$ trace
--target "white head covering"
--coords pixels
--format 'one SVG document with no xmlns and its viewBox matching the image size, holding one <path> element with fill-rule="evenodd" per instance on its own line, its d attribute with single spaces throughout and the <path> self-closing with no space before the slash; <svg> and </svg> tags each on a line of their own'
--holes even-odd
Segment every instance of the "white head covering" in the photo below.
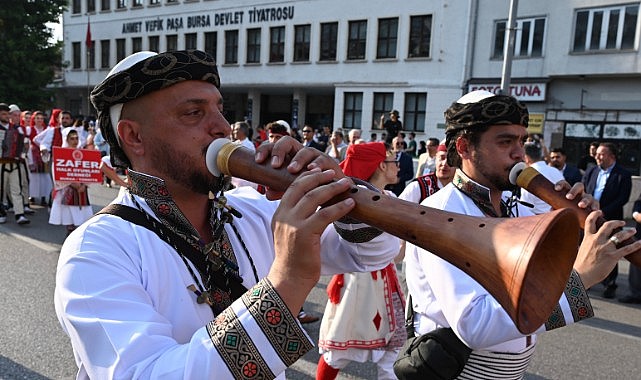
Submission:
<svg viewBox="0 0 641 380">
<path fill-rule="evenodd" d="M 456 101 L 456 103 L 463 104 L 476 103 L 484 99 L 495 96 L 497 95 L 486 90 L 475 90 L 464 95 Z"/>
<path fill-rule="evenodd" d="M 62 143 L 61 147 L 65 148 L 69 148 L 70 147 L 67 141 L 67 137 L 69 133 L 69 132 L 73 130 L 77 132 L 76 128 L 72 126 L 68 127 L 66 127 L 61 130 L 62 140 L 63 140 Z M 78 144 L 78 149 L 80 146 L 80 144 Z M 78 138 L 80 138 L 79 134 L 78 133 Z"/>
<path fill-rule="evenodd" d="M 114 66 L 111 71 L 107 74 L 107 78 L 117 73 L 127 69 L 131 67 L 137 63 L 142 61 L 150 57 L 159 54 L 154 52 L 148 51 L 142 51 L 133 54 L 127 57 Z M 121 116 L 122 109 L 125 103 L 119 103 L 110 107 L 109 114 L 110 114 L 111 124 L 115 134 L 118 138 L 117 125 L 119 120 Z M 119 144 L 120 142 L 118 137 Z"/>
</svg>

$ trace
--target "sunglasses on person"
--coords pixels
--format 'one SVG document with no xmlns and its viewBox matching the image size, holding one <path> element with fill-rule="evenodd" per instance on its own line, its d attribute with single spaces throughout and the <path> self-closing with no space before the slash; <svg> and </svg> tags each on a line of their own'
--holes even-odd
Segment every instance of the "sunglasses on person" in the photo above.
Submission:
<svg viewBox="0 0 641 380">
<path fill-rule="evenodd" d="M 382 162 L 387 163 L 393 163 L 398 167 L 400 167 L 400 162 L 397 160 L 386 160 Z"/>
<path fill-rule="evenodd" d="M 305 133 L 311 133 L 314 131 L 307 129 L 303 129 L 302 132 Z"/>
</svg>

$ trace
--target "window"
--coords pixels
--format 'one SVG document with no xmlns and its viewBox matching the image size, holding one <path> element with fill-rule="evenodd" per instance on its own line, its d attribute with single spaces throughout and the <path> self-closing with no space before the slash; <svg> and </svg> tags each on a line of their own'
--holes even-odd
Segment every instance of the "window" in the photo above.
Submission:
<svg viewBox="0 0 641 380">
<path fill-rule="evenodd" d="M 142 51 L 142 37 L 136 37 L 132 38 L 132 53 L 134 53 Z"/>
<path fill-rule="evenodd" d="M 261 28 L 256 28 L 252 29 L 247 29 L 247 50 L 246 63 L 260 63 L 261 34 Z"/>
<path fill-rule="evenodd" d="M 361 60 L 365 59 L 366 48 L 367 26 L 367 20 L 361 20 L 359 21 L 350 21 L 349 24 L 348 47 L 347 48 L 347 60 Z"/>
<path fill-rule="evenodd" d="M 158 52 L 160 51 L 159 47 L 160 43 L 159 40 L 159 36 L 150 36 L 148 39 L 149 48 L 148 46 L 149 51 Z"/>
<path fill-rule="evenodd" d="M 143 0 L 133 0 L 133 2 L 132 6 L 135 7 L 142 7 L 143 5 Z"/>
<path fill-rule="evenodd" d="M 270 28 L 270 57 L 269 62 L 284 62 L 285 40 L 285 29 L 284 25 L 279 27 L 274 27 Z"/>
<path fill-rule="evenodd" d="M 420 132 L 424 131 L 426 111 L 426 93 L 405 93 L 405 103 L 403 127 L 405 131 L 411 131 Z"/>
<path fill-rule="evenodd" d="M 531 18 L 529 19 L 521 19 L 516 21 L 515 41 L 513 53 L 515 57 L 541 57 L 542 55 L 546 18 Z M 495 23 L 495 34 L 494 41 L 493 58 L 502 58 L 504 55 L 505 46 L 507 43 L 507 32 L 506 34 L 507 23 L 506 19 Z"/>
<path fill-rule="evenodd" d="M 388 18 L 386 19 L 380 19 L 379 22 L 378 37 L 377 52 L 376 59 L 392 58 L 396 58 L 398 31 L 398 18 Z"/>
<path fill-rule="evenodd" d="M 160 0 L 149 0 L 149 4 L 152 5 L 156 5 L 160 3 Z"/>
<path fill-rule="evenodd" d="M 72 68 L 75 69 L 80 69 L 81 67 L 81 47 L 80 42 L 73 42 L 72 45 L 72 53 L 73 51 L 72 60 Z"/>
<path fill-rule="evenodd" d="M 310 58 L 310 43 L 311 25 L 296 25 L 294 29 L 295 29 L 294 53 L 294 62 L 308 62 Z"/>
<path fill-rule="evenodd" d="M 319 56 L 320 61 L 336 61 L 337 57 L 337 47 L 338 25 L 337 21 L 330 23 L 322 23 L 321 25 L 320 58 Z"/>
<path fill-rule="evenodd" d="M 419 16 L 414 16 L 410 17 L 410 29 L 408 53 L 408 58 L 417 58 L 421 57 L 423 58 L 430 57 L 430 46 L 431 36 L 432 16 L 430 15 L 423 15 Z"/>
<path fill-rule="evenodd" d="M 343 128 L 346 129 L 361 129 L 362 105 L 362 101 L 363 97 L 362 93 L 358 92 L 345 92 L 344 95 L 344 105 Z"/>
<path fill-rule="evenodd" d="M 384 129 L 380 122 L 380 115 L 386 115 L 393 109 L 393 105 L 394 93 L 374 93 L 373 104 L 373 129 Z"/>
<path fill-rule="evenodd" d="M 96 8 L 96 4 L 95 0 L 87 0 L 87 12 L 95 12 Z"/>
<path fill-rule="evenodd" d="M 196 49 L 197 49 L 197 33 L 186 33 L 185 36 L 185 49 L 191 50 Z"/>
<path fill-rule="evenodd" d="M 102 11 L 109 10 L 110 8 L 110 1 L 112 0 L 101 0 L 101 9 Z"/>
<path fill-rule="evenodd" d="M 635 38 L 639 8 L 639 4 L 602 8 L 598 8 L 586 10 L 579 10 L 576 14 L 573 50 L 575 52 L 581 52 L 599 50 L 613 50 L 634 49 Z"/>
<path fill-rule="evenodd" d="M 127 0 L 117 0 L 117 9 L 122 9 L 127 8 Z"/>
<path fill-rule="evenodd" d="M 126 43 L 125 39 L 116 39 L 116 61 L 119 62 L 126 57 Z"/>
<path fill-rule="evenodd" d="M 81 0 L 73 0 L 72 3 L 72 13 L 75 14 L 79 14 L 82 12 L 81 5 Z"/>
<path fill-rule="evenodd" d="M 100 41 L 101 51 L 101 68 L 109 68 L 110 66 L 110 40 L 102 40 Z"/>
<path fill-rule="evenodd" d="M 176 35 L 167 35 L 166 38 L 166 43 L 167 51 L 174 51 L 178 50 L 178 36 Z"/>
<path fill-rule="evenodd" d="M 225 56 L 224 60 L 225 64 L 238 64 L 238 30 L 229 30 L 225 32 Z"/>
<path fill-rule="evenodd" d="M 204 51 L 209 54 L 216 60 L 217 54 L 217 32 L 205 32 L 204 36 L 205 40 L 204 47 Z"/>
</svg>

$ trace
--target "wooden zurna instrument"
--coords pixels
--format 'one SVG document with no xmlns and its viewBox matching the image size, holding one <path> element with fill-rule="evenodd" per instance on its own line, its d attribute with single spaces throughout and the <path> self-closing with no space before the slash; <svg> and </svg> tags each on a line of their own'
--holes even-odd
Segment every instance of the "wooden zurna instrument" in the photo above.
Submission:
<svg viewBox="0 0 641 380">
<path fill-rule="evenodd" d="M 510 219 L 473 217 L 434 209 L 381 194 L 354 184 L 349 190 L 331 200 L 329 205 L 351 197 L 357 203 L 349 216 L 414 244 L 431 252 L 454 265 L 472 277 L 489 291 L 507 312 L 521 333 L 531 334 L 545 322 L 557 304 L 568 280 L 577 252 L 579 226 L 574 211 L 564 209 L 542 215 Z M 206 160 L 209 170 L 216 176 L 225 174 L 268 186 L 275 191 L 284 191 L 297 178 L 285 169 L 273 169 L 269 163 L 257 164 L 252 151 L 223 139 L 216 139 L 209 147 Z"/>
<path fill-rule="evenodd" d="M 578 218 L 579 225 L 583 229 L 587 216 L 591 211 L 578 207 L 578 203 L 581 199 L 569 200 L 565 197 L 565 193 L 554 190 L 554 184 L 532 167 L 528 167 L 523 163 L 519 163 L 513 167 L 510 173 L 510 181 L 514 184 L 528 191 L 547 203 L 554 209 L 570 208 L 574 210 Z M 630 262 L 641 269 L 641 250 L 638 250 L 624 257 Z M 637 240 L 634 236 L 620 243 L 618 246 L 622 246 L 629 245 Z M 597 229 L 607 221 L 603 217 L 599 217 L 596 222 Z M 615 233 L 621 229 L 616 229 Z"/>
</svg>

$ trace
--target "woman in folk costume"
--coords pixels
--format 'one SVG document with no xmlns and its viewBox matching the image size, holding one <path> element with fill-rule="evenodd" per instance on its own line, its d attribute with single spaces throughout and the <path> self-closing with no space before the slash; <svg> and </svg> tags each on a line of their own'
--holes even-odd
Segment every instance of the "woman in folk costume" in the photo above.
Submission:
<svg viewBox="0 0 641 380">
<path fill-rule="evenodd" d="M 35 111 L 31 116 L 29 123 L 29 128 L 27 135 L 31 142 L 28 157 L 29 168 L 30 172 L 29 179 L 29 194 L 34 200 L 34 202 L 39 200 L 40 205 L 44 206 L 48 204 L 48 199 L 51 194 L 53 185 L 51 175 L 49 172 L 49 165 L 43 161 L 40 151 L 40 146 L 34 141 L 34 137 L 46 129 L 45 117 L 42 111 Z"/>
<path fill-rule="evenodd" d="M 334 379 L 340 370 L 352 361 L 361 362 L 371 361 L 377 363 L 379 379 L 396 379 L 393 370 L 393 364 L 400 348 L 406 339 L 406 332 L 403 326 L 404 320 L 404 298 L 398 281 L 394 261 L 382 270 L 362 273 L 348 273 L 336 275 L 331 279 L 327 290 L 329 298 L 321 324 L 319 342 L 319 351 L 321 355 L 317 368 L 316 379 Z M 396 183 L 399 166 L 394 154 L 381 142 L 361 144 L 352 144 L 347 149 L 346 158 L 340 165 L 346 175 L 368 181 L 381 192 L 394 196 L 391 192 L 383 190 L 387 184 Z M 384 233 L 366 225 L 361 228 L 348 232 L 353 240 L 360 236 Z M 390 234 L 388 239 L 398 239 Z"/>
<path fill-rule="evenodd" d="M 66 225 L 68 235 L 77 227 L 93 216 L 93 211 L 88 199 L 88 188 L 86 184 L 78 182 L 71 183 L 65 182 L 57 182 L 50 214 L 49 223 L 56 225 Z M 78 148 L 79 144 L 79 139 L 78 132 L 71 128 L 66 128 L 63 132 L 63 148 Z"/>
</svg>

